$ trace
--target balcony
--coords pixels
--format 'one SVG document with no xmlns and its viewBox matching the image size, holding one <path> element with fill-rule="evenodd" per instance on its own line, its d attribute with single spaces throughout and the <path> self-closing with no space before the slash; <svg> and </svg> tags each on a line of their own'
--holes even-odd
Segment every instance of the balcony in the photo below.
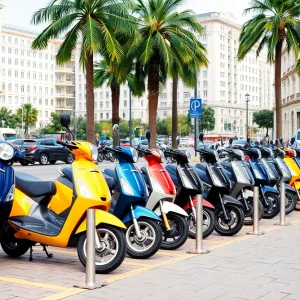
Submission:
<svg viewBox="0 0 300 300">
<path fill-rule="evenodd" d="M 66 80 L 58 80 L 60 81 L 56 81 L 55 84 L 55 85 L 60 86 L 74 86 L 75 84 L 75 82 Z"/>
<path fill-rule="evenodd" d="M 55 72 L 58 73 L 66 73 L 71 74 L 72 72 L 72 75 L 75 71 L 75 67 L 69 66 L 68 67 L 60 66 L 57 65 L 55 68 Z"/>
<path fill-rule="evenodd" d="M 291 95 L 290 98 L 291 101 L 295 99 L 295 94 L 293 95 Z"/>
<path fill-rule="evenodd" d="M 61 105 L 59 105 L 55 107 L 56 111 L 74 111 L 74 107 Z"/>
<path fill-rule="evenodd" d="M 75 92 L 57 92 L 55 96 L 57 98 L 64 98 L 62 99 L 69 98 L 75 98 Z"/>
</svg>

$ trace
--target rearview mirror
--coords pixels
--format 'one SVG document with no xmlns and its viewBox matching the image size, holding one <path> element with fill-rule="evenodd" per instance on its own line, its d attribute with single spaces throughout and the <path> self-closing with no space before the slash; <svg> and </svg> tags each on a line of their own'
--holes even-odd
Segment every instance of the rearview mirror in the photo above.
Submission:
<svg viewBox="0 0 300 300">
<path fill-rule="evenodd" d="M 291 138 L 291 141 L 290 142 L 292 146 L 295 142 L 295 137 Z"/>
<path fill-rule="evenodd" d="M 229 145 L 232 145 L 233 143 L 233 138 L 230 138 L 229 141 Z"/>
<path fill-rule="evenodd" d="M 151 131 L 149 129 L 147 130 L 146 131 L 145 135 L 146 137 L 146 138 L 150 144 Z"/>
<path fill-rule="evenodd" d="M 68 129 L 69 129 L 70 121 L 71 121 L 70 119 L 70 115 L 68 114 L 63 113 L 65 114 L 61 114 L 60 120 L 60 124 L 64 127 Z"/>
<path fill-rule="evenodd" d="M 202 143 L 203 142 L 204 136 L 203 132 L 202 131 L 199 135 L 199 139 Z"/>
</svg>

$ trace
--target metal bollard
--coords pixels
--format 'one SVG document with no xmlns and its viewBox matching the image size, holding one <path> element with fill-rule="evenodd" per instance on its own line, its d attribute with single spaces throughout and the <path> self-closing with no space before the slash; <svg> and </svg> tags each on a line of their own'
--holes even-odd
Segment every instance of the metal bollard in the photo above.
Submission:
<svg viewBox="0 0 300 300">
<path fill-rule="evenodd" d="M 95 230 L 96 226 L 95 225 L 95 210 L 93 209 L 88 209 L 87 212 L 87 218 L 86 247 L 86 282 L 83 284 L 78 285 L 74 285 L 74 287 L 84 289 L 90 289 L 90 290 L 99 288 L 108 284 L 104 281 L 96 282 L 95 277 L 95 243 L 95 237 L 96 239 Z"/>
<path fill-rule="evenodd" d="M 196 245 L 196 249 L 192 250 L 192 249 L 187 251 L 187 253 L 192 254 L 206 254 L 210 252 L 210 250 L 208 249 L 203 249 L 203 205 L 202 201 L 203 199 L 202 195 L 197 195 L 196 200 L 196 241 L 195 239 Z"/>
<path fill-rule="evenodd" d="M 281 182 L 280 187 L 280 221 L 275 223 L 274 225 L 279 226 L 288 226 L 291 224 L 287 222 L 286 223 L 285 208 L 285 184 Z"/>
<path fill-rule="evenodd" d="M 259 189 L 256 185 L 253 190 L 253 210 L 254 208 L 253 217 L 253 231 L 246 234 L 253 235 L 260 235 L 264 234 L 263 232 L 259 232 Z"/>
</svg>

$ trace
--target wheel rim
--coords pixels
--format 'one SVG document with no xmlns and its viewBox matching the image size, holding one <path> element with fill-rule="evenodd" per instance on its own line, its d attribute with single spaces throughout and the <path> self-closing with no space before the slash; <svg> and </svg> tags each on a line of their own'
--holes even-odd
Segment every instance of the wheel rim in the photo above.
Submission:
<svg viewBox="0 0 300 300">
<path fill-rule="evenodd" d="M 126 233 L 126 239 L 128 247 L 134 251 L 139 252 L 144 252 L 148 250 L 154 245 L 156 238 L 156 234 L 154 229 L 151 224 L 148 223 L 143 221 L 137 221 L 139 226 L 142 237 L 139 239 L 137 238 L 135 228 L 133 223 L 127 230 Z"/>
<path fill-rule="evenodd" d="M 42 155 L 41 158 L 42 165 L 43 164 L 47 164 L 48 160 L 47 156 L 46 155 Z"/>
<path fill-rule="evenodd" d="M 251 219 L 251 220 L 253 219 L 254 211 L 253 203 L 251 201 L 247 200 L 247 204 L 249 209 L 248 211 L 245 211 L 245 220 Z"/>
<path fill-rule="evenodd" d="M 294 198 L 292 194 L 290 193 L 285 193 L 285 209 L 288 210 L 292 208 L 294 204 Z"/>
<path fill-rule="evenodd" d="M 100 266 L 102 266 L 108 264 L 112 261 L 114 260 L 118 253 L 119 249 L 119 242 L 116 236 L 113 232 L 109 230 L 104 228 L 97 229 L 97 231 L 101 246 L 101 249 L 95 248 L 95 265 Z M 83 246 L 83 247 L 85 258 L 86 256 L 86 239 Z"/>
<path fill-rule="evenodd" d="M 268 195 L 266 197 L 266 201 L 268 206 L 264 208 L 264 212 L 267 214 L 273 214 L 273 213 L 277 208 L 277 203 L 276 198 L 272 197 L 274 196 Z"/>
<path fill-rule="evenodd" d="M 67 160 L 69 163 L 72 163 L 73 159 L 72 155 L 70 154 L 69 153 Z"/>
<path fill-rule="evenodd" d="M 177 242 L 177 241 L 182 235 L 184 230 L 184 226 L 179 218 L 176 218 L 176 216 L 171 215 L 173 216 L 167 216 L 171 230 L 167 231 L 167 229 L 164 225 L 163 228 L 163 243 L 169 244 L 173 244 Z"/>
<path fill-rule="evenodd" d="M 231 230 L 235 228 L 238 224 L 239 223 L 238 216 L 237 212 L 235 210 L 226 208 L 227 215 L 230 217 L 230 220 L 228 221 L 225 220 L 224 215 L 222 210 L 220 211 L 219 212 L 217 216 L 217 222 L 220 227 L 221 228 L 225 230 Z"/>
<path fill-rule="evenodd" d="M 5 241 L 4 239 L 3 243 L 5 243 L 6 247 L 11 250 L 14 250 L 18 248 L 22 242 L 23 241 Z"/>
<path fill-rule="evenodd" d="M 210 226 L 211 222 L 211 218 L 207 211 L 203 210 L 203 233 L 207 231 Z M 189 227 L 189 231 L 195 234 L 196 234 L 196 220 L 195 220 L 193 212 L 189 214 L 188 221 Z"/>
</svg>

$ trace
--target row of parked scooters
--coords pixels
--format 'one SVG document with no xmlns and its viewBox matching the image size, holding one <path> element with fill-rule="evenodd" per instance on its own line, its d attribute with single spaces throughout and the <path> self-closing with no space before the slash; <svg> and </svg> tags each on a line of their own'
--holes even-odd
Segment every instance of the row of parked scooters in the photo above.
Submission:
<svg viewBox="0 0 300 300">
<path fill-rule="evenodd" d="M 286 175 L 276 175 L 276 182 L 270 174 L 271 170 L 281 172 L 286 165 L 279 155 L 272 159 L 272 150 L 249 148 L 240 150 L 231 148 L 198 150 L 204 162 L 194 167 L 190 165 L 190 156 L 187 152 L 168 150 L 168 155 L 172 155 L 176 164 L 164 167 L 164 153 L 159 149 L 140 150 L 147 162 L 147 167 L 138 169 L 135 164 L 138 159 L 138 151 L 129 147 L 106 148 L 117 157 L 118 163 L 114 169 L 106 169 L 102 173 L 94 163 L 98 156 L 98 148 L 86 142 L 73 141 L 69 143 L 59 142 L 73 153 L 75 160 L 71 168 L 64 168 L 55 182 L 43 181 L 31 175 L 15 172 L 9 164 L 12 161 L 25 161 L 23 154 L 6 142 L 0 141 L 0 184 L 4 187 L 0 192 L 0 240 L 3 251 L 9 256 L 20 257 L 30 250 L 29 260 L 33 260 L 32 245 L 41 244 L 48 257 L 53 257 L 47 251 L 46 245 L 62 248 L 76 246 L 80 261 L 85 267 L 86 261 L 86 217 L 88 209 L 95 209 L 96 228 L 95 233 L 96 269 L 97 273 L 108 273 L 116 269 L 124 260 L 126 253 L 134 258 L 148 258 L 154 255 L 160 248 L 172 250 L 181 247 L 189 237 L 196 238 L 195 215 L 196 196 L 203 193 L 203 236 L 207 237 L 215 230 L 218 234 L 227 236 L 237 234 L 244 224 L 251 224 L 253 216 L 253 186 L 260 186 L 261 217 L 272 218 L 279 213 L 279 200 L 277 186 L 286 179 Z M 296 190 L 288 187 L 294 201 L 287 201 L 287 211 L 293 210 L 299 197 Z M 69 130 L 70 116 L 62 113 L 61 125 Z M 261 157 L 261 153 L 270 153 L 267 159 Z M 114 128 L 114 133 L 118 134 L 117 124 Z M 276 153 L 287 153 L 278 149 Z M 203 133 L 199 137 L 203 142 Z M 146 137 L 150 139 L 149 130 Z"/>
</svg>

